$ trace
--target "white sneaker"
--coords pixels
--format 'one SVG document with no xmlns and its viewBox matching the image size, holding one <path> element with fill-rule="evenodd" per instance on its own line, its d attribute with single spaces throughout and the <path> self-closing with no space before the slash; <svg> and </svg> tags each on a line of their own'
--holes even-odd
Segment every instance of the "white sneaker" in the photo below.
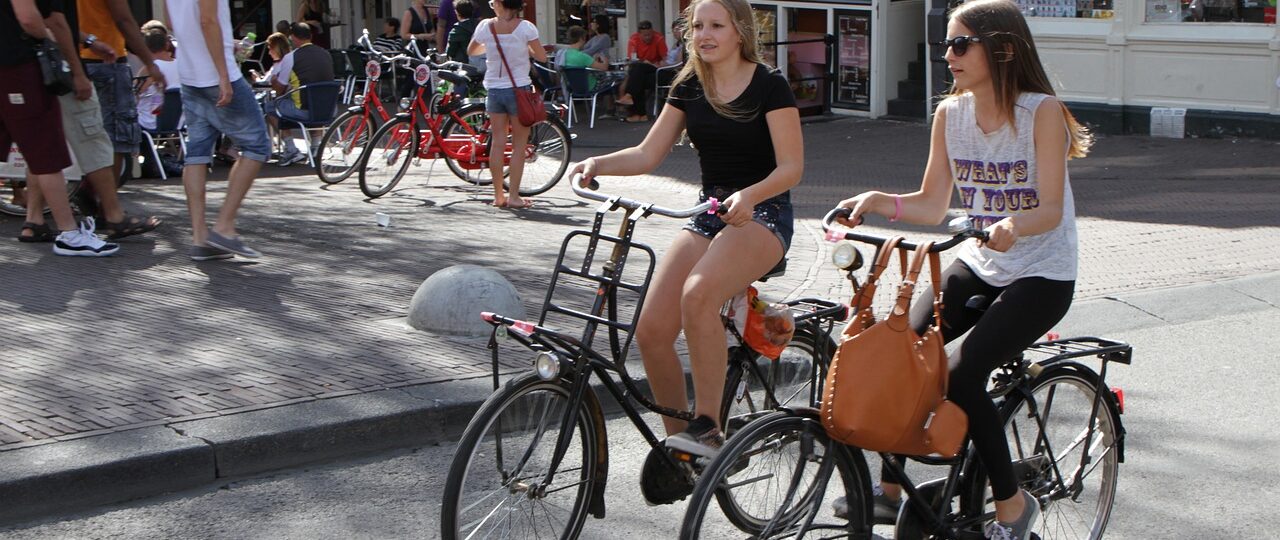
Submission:
<svg viewBox="0 0 1280 540">
<path fill-rule="evenodd" d="M 295 151 L 285 153 L 280 159 L 277 164 L 282 167 L 286 167 L 298 163 L 304 162 L 308 159 L 305 154 L 298 150 L 293 150 Z"/>
<path fill-rule="evenodd" d="M 87 217 L 80 225 L 78 229 L 70 231 L 65 231 L 59 234 L 54 243 L 53 252 L 58 255 L 69 256 L 81 256 L 100 257 L 114 255 L 119 249 L 119 244 L 105 242 L 94 233 L 96 223 L 92 217 Z"/>
</svg>

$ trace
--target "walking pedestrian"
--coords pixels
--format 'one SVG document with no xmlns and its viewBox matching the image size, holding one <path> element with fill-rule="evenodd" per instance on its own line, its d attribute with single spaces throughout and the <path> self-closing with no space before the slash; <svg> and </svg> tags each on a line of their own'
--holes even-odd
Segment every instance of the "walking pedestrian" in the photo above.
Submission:
<svg viewBox="0 0 1280 540">
<path fill-rule="evenodd" d="M 45 198 L 58 228 L 53 247 L 54 254 L 74 256 L 109 256 L 119 250 L 118 244 L 104 242 L 94 234 L 94 219 L 87 218 L 84 224 L 77 226 L 68 199 L 63 171 L 72 164 L 63 133 L 59 101 L 44 87 L 41 70 L 38 64 L 34 44 L 45 39 L 56 39 L 44 21 L 54 14 L 55 0 L 10 0 L 0 3 L 0 93 L 7 102 L 0 109 L 0 160 L 8 160 L 10 145 L 15 143 L 22 152 L 31 176 L 28 185 L 27 204 L 30 209 L 41 193 Z M 42 232 L 54 234 L 45 227 L 29 227 L 25 225 L 34 234 Z M 85 80 L 77 84 L 83 92 Z M 36 207 L 43 210 L 44 204 Z"/>
<path fill-rule="evenodd" d="M 486 108 L 491 124 L 491 153 L 490 166 L 495 194 L 493 203 L 495 207 L 530 208 L 532 201 L 520 197 L 519 188 L 524 167 L 524 150 L 531 130 L 518 121 L 515 89 L 532 89 L 530 57 L 542 62 L 547 62 L 546 53 L 538 37 L 538 30 L 531 22 L 521 19 L 520 15 L 524 8 L 524 0 L 490 0 L 497 16 L 480 22 L 467 49 L 470 56 L 486 54 L 486 70 L 483 84 L 487 91 Z M 510 192 L 504 194 L 502 149 L 507 138 L 508 128 L 510 128 L 512 155 L 509 165 Z"/>
<path fill-rule="evenodd" d="M 55 11 L 45 22 L 53 33 L 73 74 L 75 91 L 58 97 L 63 133 L 80 169 L 84 172 L 83 177 L 92 194 L 80 199 L 84 201 L 82 210 L 96 215 L 96 232 L 105 234 L 110 241 L 152 231 L 163 222 L 154 216 L 142 218 L 126 215 L 117 195 L 117 176 L 119 172 L 120 156 L 103 123 L 106 116 L 120 122 L 114 110 L 108 111 L 100 104 L 98 92 L 78 54 L 74 45 L 77 40 L 66 14 L 75 15 L 75 5 L 67 5 L 65 13 Z M 30 242 L 53 241 L 51 233 L 45 224 L 43 210 L 46 200 L 41 191 L 33 190 L 29 196 L 26 223 L 19 237 L 19 241 Z M 160 71 L 153 58 L 149 69 Z M 151 80 L 166 81 L 162 73 Z M 104 77 L 110 79 L 116 76 L 109 70 Z M 108 87 L 115 100 L 114 87 Z M 138 118 L 134 110 L 135 124 Z M 163 92 L 163 84 L 158 91 Z"/>
<path fill-rule="evenodd" d="M 262 111 L 249 84 L 235 67 L 233 37 L 228 3 L 220 0 L 166 0 L 172 30 L 178 41 L 178 59 L 182 85 L 182 97 L 187 124 L 188 140 L 183 179 L 192 226 L 191 259 L 198 261 L 230 258 L 233 254 L 254 259 L 260 256 L 259 252 L 247 246 L 237 234 L 236 221 L 239 210 L 262 165 L 268 158 L 271 148 Z M 215 143 L 220 133 L 231 139 L 241 150 L 229 174 L 227 192 L 213 228 L 208 228 L 206 218 L 206 183 Z"/>
<path fill-rule="evenodd" d="M 947 343 L 968 332 L 965 342 L 952 354 L 948 395 L 968 416 L 969 435 L 989 476 L 996 517 L 983 530 L 989 539 L 1026 540 L 1040 510 L 1038 499 L 1018 487 L 1003 421 L 986 388 L 992 372 L 1042 336 L 1064 316 L 1071 304 L 1077 272 L 1077 238 L 1073 197 L 1066 160 L 1086 155 L 1092 139 L 1056 96 L 1042 65 L 1020 7 L 1008 0 L 979 0 L 962 4 L 948 18 L 945 58 L 954 80 L 949 96 L 939 104 L 933 123 L 931 149 L 920 189 L 907 195 L 868 191 L 840 203 L 853 211 L 843 224 L 855 227 L 868 213 L 914 224 L 935 224 L 942 220 L 956 189 L 961 204 L 990 235 L 986 242 L 971 241 L 960 249 L 957 260 L 942 273 L 942 298 L 951 299 L 942 310 L 942 336 Z M 887 517 L 900 502 L 902 489 L 891 468 L 883 469 L 876 512 Z M 911 324 L 919 334 L 933 321 L 932 293 L 927 291 L 910 311 Z M 977 296 L 995 299 L 984 312 L 966 308 L 965 300 Z"/>
<path fill-rule="evenodd" d="M 672 93 L 641 145 L 577 163 L 571 174 L 582 173 L 583 186 L 597 175 L 643 175 L 658 167 L 684 131 L 698 150 L 702 180 L 701 202 L 715 196 L 728 210 L 722 215 L 703 214 L 690 220 L 675 238 L 657 268 L 645 298 L 635 335 L 657 404 L 683 411 L 688 405 L 683 370 L 674 345 L 682 329 L 687 341 L 694 384 L 694 420 L 688 424 L 673 418 L 663 418 L 668 436 L 665 447 L 713 458 L 723 441 L 718 420 L 727 364 L 726 340 L 720 310 L 724 303 L 773 268 L 788 250 L 794 229 L 790 190 L 802 179 L 804 154 L 799 114 L 788 83 L 777 70 L 761 63 L 750 4 L 745 0 L 694 0 L 685 11 L 685 19 L 691 22 L 692 55 L 673 81 Z M 642 492 L 650 504 L 666 504 L 687 496 L 694 487 L 656 469 L 663 462 L 661 445 L 648 456 L 641 477 Z"/>
</svg>

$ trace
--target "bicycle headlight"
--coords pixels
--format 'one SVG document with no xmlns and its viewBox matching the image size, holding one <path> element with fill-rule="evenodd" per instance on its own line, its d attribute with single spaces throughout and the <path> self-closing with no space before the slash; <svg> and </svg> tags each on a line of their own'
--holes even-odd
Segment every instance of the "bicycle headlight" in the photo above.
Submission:
<svg viewBox="0 0 1280 540">
<path fill-rule="evenodd" d="M 854 270 L 862 266 L 861 256 L 852 242 L 846 240 L 837 243 L 833 248 L 831 257 L 834 265 L 843 270 Z"/>
<path fill-rule="evenodd" d="M 549 381 L 554 380 L 558 377 L 560 370 L 560 358 L 555 354 L 551 352 L 540 352 L 535 359 L 534 364 L 535 371 L 541 380 Z"/>
<path fill-rule="evenodd" d="M 356 95 L 353 99 L 353 104 L 357 106 L 361 106 L 363 105 L 365 100 L 365 96 L 363 95 Z"/>
<path fill-rule="evenodd" d="M 404 111 L 409 109 L 412 104 L 412 99 L 407 97 L 401 99 L 399 103 L 399 110 Z"/>
</svg>

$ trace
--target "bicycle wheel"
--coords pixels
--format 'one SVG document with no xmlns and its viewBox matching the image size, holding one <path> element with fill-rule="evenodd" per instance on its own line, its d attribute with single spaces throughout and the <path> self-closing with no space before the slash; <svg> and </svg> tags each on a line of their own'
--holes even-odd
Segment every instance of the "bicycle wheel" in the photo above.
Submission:
<svg viewBox="0 0 1280 540">
<path fill-rule="evenodd" d="M 531 196 L 543 193 L 551 189 L 564 175 L 570 162 L 571 134 L 558 117 L 549 115 L 546 119 L 530 127 L 530 133 L 528 142 L 530 150 L 524 154 L 524 166 L 519 192 L 520 196 Z M 505 188 L 510 190 L 509 179 Z"/>
<path fill-rule="evenodd" d="M 1101 538 L 1108 522 L 1114 501 L 1119 463 L 1117 410 L 1108 391 L 1104 393 L 1095 414 L 1093 433 L 1089 431 L 1095 396 L 1099 387 L 1097 375 L 1083 365 L 1068 363 L 1048 367 L 1031 383 L 1033 400 L 1014 394 L 1002 405 L 1002 417 L 1006 419 L 1006 434 L 1020 487 L 1038 498 L 1042 507 L 1042 514 L 1033 530 L 1042 540 Z M 969 508 L 994 513 L 990 490 L 986 483 L 985 469 L 978 465 L 971 485 Z"/>
<path fill-rule="evenodd" d="M 600 411 L 591 411 L 594 401 L 583 400 L 576 411 L 567 410 L 571 384 L 564 380 L 544 381 L 531 374 L 513 381 L 487 399 L 471 420 L 460 441 L 447 477 L 441 511 L 441 530 L 443 539 L 468 538 L 575 538 L 581 530 L 593 492 L 597 461 L 597 432 L 592 420 Z M 576 431 L 554 477 L 544 485 L 565 414 L 573 414 Z"/>
<path fill-rule="evenodd" d="M 470 140 L 477 141 L 481 145 L 486 144 L 490 137 L 489 118 L 483 106 L 479 105 L 469 106 L 458 112 L 458 120 L 450 116 L 441 128 L 441 134 L 447 140 Z M 441 155 L 447 166 L 453 174 L 464 181 L 475 185 L 486 186 L 491 185 L 493 180 L 487 164 L 477 168 L 466 168 L 447 154 Z M 504 177 L 506 173 L 504 168 Z"/>
<path fill-rule="evenodd" d="M 808 407 L 817 404 L 809 398 L 821 399 L 821 388 L 836 344 L 828 337 L 822 337 L 826 342 L 821 355 L 815 354 L 819 338 L 810 332 L 798 329 L 792 340 L 776 360 L 752 353 L 755 370 L 738 362 L 731 362 L 726 377 L 726 384 L 721 415 L 727 436 L 731 436 L 733 431 L 761 413 L 770 411 L 780 407 Z M 776 402 L 767 398 L 766 385 L 772 389 Z M 735 357 L 731 350 L 730 358 Z"/>
<path fill-rule="evenodd" d="M 719 454 L 704 470 L 689 501 L 680 535 L 682 539 L 737 537 L 735 528 L 756 538 L 871 537 L 871 501 L 869 473 L 862 455 L 829 438 L 815 414 L 776 410 L 747 425 L 728 441 Z M 844 495 L 850 503 L 849 520 L 835 518 L 827 507 L 829 501 Z M 713 499 L 718 501 L 724 515 L 709 511 Z"/>
<path fill-rule="evenodd" d="M 387 123 L 375 132 L 361 159 L 359 178 L 360 189 L 368 198 L 377 198 L 392 190 L 403 177 L 412 161 L 417 155 L 420 135 L 410 120 L 405 117 Z"/>
<path fill-rule="evenodd" d="M 25 217 L 27 209 L 25 202 L 27 183 L 25 179 L 0 179 L 0 214 L 21 217 Z M 86 193 L 80 191 L 81 180 L 68 179 L 65 184 L 73 212 L 82 215 L 92 215 L 96 213 L 96 202 L 92 202 L 85 199 Z M 50 209 L 46 206 L 43 213 L 49 213 Z"/>
<path fill-rule="evenodd" d="M 327 184 L 337 184 L 349 177 L 353 172 L 375 128 L 371 119 L 364 114 L 349 111 L 340 116 L 327 128 L 320 141 L 320 155 L 316 165 L 316 172 L 320 179 Z"/>
</svg>

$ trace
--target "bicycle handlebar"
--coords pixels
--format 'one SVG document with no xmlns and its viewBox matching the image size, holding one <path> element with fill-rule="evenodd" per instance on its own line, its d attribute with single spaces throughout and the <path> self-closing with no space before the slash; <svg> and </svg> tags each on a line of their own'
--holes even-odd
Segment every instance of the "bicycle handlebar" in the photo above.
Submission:
<svg viewBox="0 0 1280 540">
<path fill-rule="evenodd" d="M 653 204 L 602 193 L 594 191 L 598 185 L 594 181 L 591 189 L 580 188 L 581 173 L 576 173 L 571 179 L 571 186 L 575 194 L 583 198 L 603 202 L 608 202 L 616 208 L 625 208 L 629 210 L 641 210 L 645 212 L 675 218 L 685 218 L 704 213 L 716 213 L 721 209 L 720 202 L 714 198 L 710 198 L 705 202 L 686 209 L 672 209 L 658 206 Z"/>
<path fill-rule="evenodd" d="M 952 219 L 948 224 L 948 231 L 953 234 L 952 238 L 933 245 L 929 252 L 940 252 L 951 248 L 970 238 L 977 238 L 984 242 L 988 240 L 988 235 L 985 231 L 975 228 L 971 219 L 966 216 L 962 216 Z M 823 228 L 827 235 L 828 239 L 845 239 L 881 246 L 887 241 L 888 237 L 859 233 L 848 230 L 836 230 L 833 226 L 833 221 L 838 217 L 849 217 L 853 211 L 848 208 L 835 208 L 826 214 L 823 220 Z M 902 241 L 897 244 L 898 249 L 915 250 L 919 244 L 907 241 Z"/>
</svg>

